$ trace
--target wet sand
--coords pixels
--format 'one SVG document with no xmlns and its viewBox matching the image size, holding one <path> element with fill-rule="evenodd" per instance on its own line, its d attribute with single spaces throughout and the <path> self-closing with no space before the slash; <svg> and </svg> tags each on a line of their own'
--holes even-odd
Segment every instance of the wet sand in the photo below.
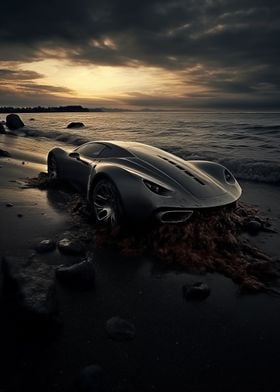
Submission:
<svg viewBox="0 0 280 392">
<path fill-rule="evenodd" d="M 94 252 L 96 274 L 95 289 L 89 293 L 66 288 L 57 282 L 61 325 L 51 337 L 47 333 L 30 334 L 12 317 L 12 313 L 1 311 L 0 343 L 2 364 L 0 386 L 0 391 L 74 391 L 73 383 L 80 369 L 92 363 L 100 364 L 107 373 L 115 391 L 230 391 L 267 391 L 279 388 L 280 382 L 278 371 L 280 335 L 279 297 L 262 294 L 241 296 L 238 286 L 229 279 L 217 274 L 198 276 L 176 271 L 163 271 L 153 259 L 144 257 L 124 257 L 111 250 L 99 249 Z M 27 256 L 34 252 L 34 246 L 43 238 L 58 238 L 73 225 L 72 217 L 63 208 L 63 201 L 55 190 L 22 189 L 22 178 L 35 176 L 45 168 L 43 154 L 46 147 L 41 143 L 24 139 L 24 152 L 18 150 L 20 138 L 15 138 L 11 147 L 11 138 L 7 141 L 1 137 L 0 148 L 11 152 L 14 158 L 0 158 L 0 217 L 0 243 L 1 255 L 14 254 Z M 254 183 L 243 183 L 243 200 L 259 207 L 265 216 L 270 216 L 275 228 L 280 229 L 280 188 Z M 110 318 L 117 315 L 132 321 L 136 328 L 135 340 L 124 342 L 111 341 L 105 331 L 104 324 Z M 186 282 L 206 281 L 211 289 L 211 295 L 202 302 L 185 301 L 182 294 L 182 287 Z M 279 234 L 263 233 L 249 239 L 275 258 L 280 258 Z M 44 262 L 56 265 L 72 262 L 79 257 L 64 256 L 58 250 L 39 256 Z M 27 152 L 29 148 L 39 153 L 34 155 Z M 7 207 L 6 203 L 12 203 L 13 207 Z"/>
</svg>

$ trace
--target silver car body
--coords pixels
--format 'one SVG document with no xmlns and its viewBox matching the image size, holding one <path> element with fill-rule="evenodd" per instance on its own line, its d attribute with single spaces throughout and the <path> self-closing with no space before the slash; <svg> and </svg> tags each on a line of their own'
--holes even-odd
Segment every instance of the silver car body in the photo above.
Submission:
<svg viewBox="0 0 280 392">
<path fill-rule="evenodd" d="M 160 149 L 141 143 L 117 141 L 96 141 L 87 143 L 69 152 L 59 147 L 52 149 L 49 153 L 48 161 L 52 155 L 57 161 L 60 177 L 71 183 L 81 192 L 85 193 L 89 201 L 96 183 L 102 178 L 108 178 L 113 182 L 118 190 L 125 216 L 131 219 L 142 221 L 154 216 L 163 222 L 179 222 L 187 220 L 194 210 L 223 206 L 233 203 L 240 198 L 242 191 L 240 186 L 230 171 L 220 164 L 214 162 L 193 160 L 188 161 Z"/>
</svg>

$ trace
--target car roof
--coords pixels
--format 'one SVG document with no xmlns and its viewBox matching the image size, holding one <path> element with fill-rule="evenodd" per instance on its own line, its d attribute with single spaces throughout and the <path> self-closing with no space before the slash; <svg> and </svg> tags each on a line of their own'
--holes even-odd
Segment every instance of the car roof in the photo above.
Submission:
<svg viewBox="0 0 280 392">
<path fill-rule="evenodd" d="M 96 141 L 96 143 L 101 143 L 108 146 L 109 147 L 113 148 L 114 147 L 118 147 L 134 155 L 138 155 L 136 154 L 140 152 L 142 153 L 146 153 L 153 154 L 158 153 L 162 151 L 157 148 L 143 143 L 126 141 L 103 141 L 99 140 L 101 141 Z"/>
</svg>

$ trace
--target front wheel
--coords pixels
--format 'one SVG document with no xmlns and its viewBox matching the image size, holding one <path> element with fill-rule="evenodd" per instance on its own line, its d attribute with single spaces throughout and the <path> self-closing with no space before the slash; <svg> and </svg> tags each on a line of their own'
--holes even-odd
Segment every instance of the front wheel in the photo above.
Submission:
<svg viewBox="0 0 280 392">
<path fill-rule="evenodd" d="M 123 214 L 121 204 L 120 196 L 118 190 L 115 185 L 111 180 L 107 179 L 102 179 L 98 181 L 94 187 L 92 195 L 92 201 L 94 213 L 98 224 L 108 227 L 114 228 L 121 225 L 121 222 Z"/>
</svg>

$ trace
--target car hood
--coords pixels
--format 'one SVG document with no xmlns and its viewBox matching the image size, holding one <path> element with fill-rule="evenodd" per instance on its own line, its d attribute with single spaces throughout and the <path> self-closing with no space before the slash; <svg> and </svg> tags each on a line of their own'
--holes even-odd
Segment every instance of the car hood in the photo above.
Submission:
<svg viewBox="0 0 280 392">
<path fill-rule="evenodd" d="M 161 150 L 151 147 L 148 152 L 139 150 L 133 151 L 134 157 L 125 158 L 126 164 L 129 168 L 152 177 L 169 187 L 178 192 L 184 197 L 184 195 L 191 198 L 199 204 L 205 204 L 206 200 L 213 200 L 213 205 L 215 199 L 221 201 L 225 196 L 225 203 L 229 203 L 229 199 L 236 200 L 236 186 L 228 184 L 220 178 L 216 178 L 197 166 L 195 161 L 189 162 Z"/>
</svg>

